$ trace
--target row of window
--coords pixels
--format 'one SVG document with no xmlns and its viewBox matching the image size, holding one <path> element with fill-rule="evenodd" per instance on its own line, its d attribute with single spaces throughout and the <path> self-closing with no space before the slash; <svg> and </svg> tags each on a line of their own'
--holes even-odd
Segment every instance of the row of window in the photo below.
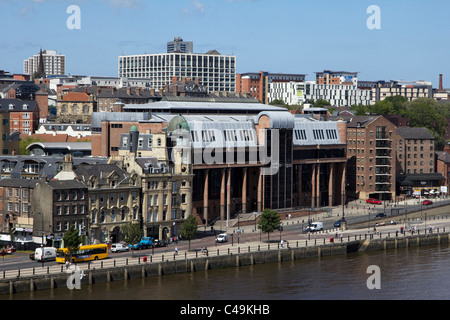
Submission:
<svg viewBox="0 0 450 320">
<path fill-rule="evenodd" d="M 252 130 L 246 129 L 239 130 L 233 129 L 228 129 L 224 131 L 224 137 L 225 141 L 235 142 L 240 141 L 255 141 L 255 137 Z M 221 135 L 221 131 L 210 129 L 212 130 L 201 130 L 201 142 L 212 142 L 217 141 L 216 136 L 216 132 L 220 132 L 219 135 Z M 199 135 L 199 131 L 191 131 L 191 138 L 193 142 L 200 142 Z"/>
</svg>

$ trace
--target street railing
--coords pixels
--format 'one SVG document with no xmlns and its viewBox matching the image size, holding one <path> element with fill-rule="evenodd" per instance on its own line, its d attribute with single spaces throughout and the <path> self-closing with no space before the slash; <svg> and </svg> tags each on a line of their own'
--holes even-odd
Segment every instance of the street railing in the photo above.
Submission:
<svg viewBox="0 0 450 320">
<path fill-rule="evenodd" d="M 119 258 L 109 258 L 102 260 L 90 262 L 78 263 L 76 265 L 79 269 L 85 271 L 108 268 L 131 266 L 152 263 L 158 263 L 166 261 L 185 260 L 214 256 L 227 255 L 275 250 L 288 250 L 291 248 L 308 247 L 328 244 L 329 243 L 339 243 L 369 239 L 398 238 L 402 236 L 418 234 L 432 234 L 441 232 L 445 233 L 448 228 L 433 228 L 403 230 L 403 232 L 383 232 L 363 233 L 347 235 L 337 232 L 333 229 L 311 234 L 314 235 L 314 239 L 285 240 L 282 242 L 274 242 L 245 245 L 235 244 L 228 246 L 213 247 L 213 249 L 196 249 L 189 251 L 176 252 L 172 253 L 168 252 Z M 27 277 L 38 276 L 53 275 L 71 272 L 65 264 L 47 266 L 43 266 L 16 270 L 0 271 L 0 280 L 15 279 L 19 279 Z"/>
</svg>

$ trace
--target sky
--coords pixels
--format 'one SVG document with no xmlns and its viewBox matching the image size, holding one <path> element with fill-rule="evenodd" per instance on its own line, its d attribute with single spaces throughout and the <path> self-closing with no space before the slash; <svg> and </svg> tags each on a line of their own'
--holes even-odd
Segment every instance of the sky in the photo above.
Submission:
<svg viewBox="0 0 450 320">
<path fill-rule="evenodd" d="M 439 73 L 443 74 L 445 87 L 447 75 L 450 80 L 450 43 L 448 39 L 450 31 L 447 15 L 450 10 L 450 0 L 318 0 L 314 1 L 296 0 L 0 0 L 2 23 L 0 34 L 0 69 L 14 73 L 23 73 L 23 60 L 39 52 L 40 48 L 55 51 L 66 55 L 66 73 L 75 75 L 118 76 L 118 56 L 124 54 L 165 53 L 167 42 L 178 36 L 194 43 L 194 52 L 201 53 L 214 49 L 223 54 L 235 54 L 237 61 L 237 73 L 256 72 L 260 71 L 307 74 L 307 80 L 314 80 L 316 71 L 333 70 L 359 72 L 359 80 L 423 80 L 433 82 L 434 87 L 438 86 Z M 74 11 L 67 11 L 72 4 L 79 7 L 79 15 L 73 17 Z M 79 29 L 68 28 L 68 21 L 79 21 Z M 367 10 L 371 5 L 377 5 L 378 11 Z"/>
</svg>

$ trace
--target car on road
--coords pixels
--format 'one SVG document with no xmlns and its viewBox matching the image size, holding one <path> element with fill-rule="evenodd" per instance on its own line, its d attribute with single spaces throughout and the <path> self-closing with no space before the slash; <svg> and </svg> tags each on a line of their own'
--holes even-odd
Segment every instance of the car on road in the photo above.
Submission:
<svg viewBox="0 0 450 320">
<path fill-rule="evenodd" d="M 215 241 L 218 242 L 226 242 L 228 241 L 228 237 L 226 233 L 222 233 L 224 234 L 220 234 L 216 237 Z"/>
<path fill-rule="evenodd" d="M 117 244 L 112 244 L 111 247 L 111 252 L 125 252 L 129 250 L 129 247 L 119 243 Z"/>
<path fill-rule="evenodd" d="M 433 203 L 433 201 L 429 200 L 425 200 L 421 203 L 424 205 L 432 205 Z"/>
<path fill-rule="evenodd" d="M 384 213 L 378 213 L 375 217 L 375 219 L 377 219 L 381 218 L 386 217 L 386 214 Z"/>
<path fill-rule="evenodd" d="M 379 200 L 372 198 L 368 198 L 366 201 L 366 203 L 375 204 L 381 204 L 383 203 Z"/>
<path fill-rule="evenodd" d="M 341 225 L 341 220 L 339 220 L 334 223 L 334 227 L 335 227 L 339 228 Z"/>
</svg>

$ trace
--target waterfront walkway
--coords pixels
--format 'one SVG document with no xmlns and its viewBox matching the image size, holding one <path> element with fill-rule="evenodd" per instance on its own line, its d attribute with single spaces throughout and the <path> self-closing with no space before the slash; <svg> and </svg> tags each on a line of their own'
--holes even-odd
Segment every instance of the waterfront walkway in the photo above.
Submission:
<svg viewBox="0 0 450 320">
<path fill-rule="evenodd" d="M 183 260 L 191 260 L 195 258 L 236 254 L 276 250 L 289 250 L 290 248 L 311 247 L 339 242 L 347 242 L 374 238 L 387 239 L 398 238 L 416 234 L 422 235 L 428 234 L 444 233 L 450 231 L 450 215 L 448 216 L 434 216 L 425 221 L 415 218 L 395 225 L 387 224 L 378 226 L 376 230 L 365 228 L 344 230 L 332 229 L 310 234 L 284 233 L 282 238 L 283 244 L 278 239 L 276 231 L 271 237 L 272 242 L 265 242 L 266 236 L 260 241 L 256 240 L 261 236 L 255 235 L 246 239 L 242 236 L 240 244 L 235 241 L 229 241 L 223 244 L 209 246 L 207 250 L 197 248 L 191 251 L 187 250 L 187 241 L 181 242 L 177 245 L 173 244 L 171 248 L 179 247 L 178 253 L 173 252 L 156 252 L 151 255 L 151 250 L 143 251 L 136 251 L 134 257 L 115 257 L 112 253 L 108 259 L 86 263 L 78 263 L 77 268 L 84 271 L 136 265 L 158 263 L 166 261 Z M 67 270 L 65 265 L 43 266 L 25 269 L 5 271 L 0 272 L 0 282 L 21 279 L 29 277 L 36 277 L 54 275 L 59 275 L 72 272 L 72 270 Z M 300 223 L 300 218 L 291 220 L 285 221 L 286 225 Z M 252 233 L 252 225 L 240 228 L 243 232 Z M 402 227 L 405 231 L 403 234 L 399 232 Z"/>
</svg>

